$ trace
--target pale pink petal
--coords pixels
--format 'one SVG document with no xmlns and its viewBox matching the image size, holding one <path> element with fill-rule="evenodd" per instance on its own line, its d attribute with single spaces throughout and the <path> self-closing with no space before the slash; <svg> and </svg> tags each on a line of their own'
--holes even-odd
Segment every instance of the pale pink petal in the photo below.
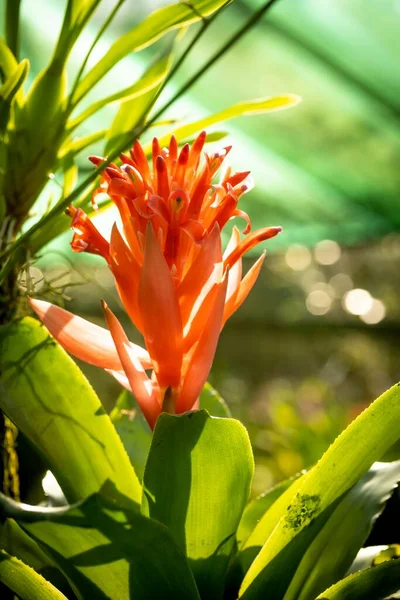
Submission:
<svg viewBox="0 0 400 600">
<path fill-rule="evenodd" d="M 36 299 L 29 299 L 30 305 L 44 325 L 66 351 L 82 361 L 105 369 L 118 370 L 122 369 L 121 363 L 111 335 L 109 331 L 48 302 Z M 147 369 L 152 367 L 149 355 L 146 350 L 135 344 L 130 343 L 132 350 L 136 353 L 144 368 Z"/>
<path fill-rule="evenodd" d="M 227 291 L 226 298 L 226 303 L 230 301 L 233 302 L 237 295 L 242 275 L 242 263 L 241 258 L 234 263 L 233 267 L 229 270 Z M 235 248 L 239 245 L 240 241 L 240 233 L 237 227 L 234 227 L 232 233 L 230 240 L 224 254 L 224 258 L 228 256 L 232 253 Z"/>
<path fill-rule="evenodd" d="M 114 377 L 122 387 L 131 392 L 132 392 L 132 390 L 128 379 L 124 371 L 119 371 L 107 369 L 105 369 L 105 371 Z"/>
<path fill-rule="evenodd" d="M 263 264 L 266 254 L 265 250 L 263 253 L 247 273 L 240 283 L 237 294 L 226 302 L 224 312 L 222 326 L 222 328 L 229 317 L 240 307 L 249 294 L 257 279 Z"/>
<path fill-rule="evenodd" d="M 151 428 L 153 428 L 158 417 L 161 411 L 161 408 L 157 400 L 151 381 L 147 375 L 134 351 L 131 349 L 129 341 L 119 321 L 108 307 L 103 300 L 103 308 L 105 312 L 105 317 L 119 355 L 122 366 L 130 384 L 131 389 L 143 413 Z"/>
</svg>

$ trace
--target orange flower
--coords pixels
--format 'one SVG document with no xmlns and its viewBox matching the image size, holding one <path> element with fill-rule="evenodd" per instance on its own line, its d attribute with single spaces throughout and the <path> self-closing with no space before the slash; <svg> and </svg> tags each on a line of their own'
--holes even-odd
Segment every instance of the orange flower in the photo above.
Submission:
<svg viewBox="0 0 400 600">
<path fill-rule="evenodd" d="M 144 338 L 147 351 L 129 342 L 119 322 L 104 302 L 103 306 L 109 332 L 44 301 L 31 300 L 31 305 L 42 321 L 65 349 L 76 357 L 105 369 L 115 376 L 123 386 L 132 391 L 152 428 L 161 410 L 180 413 L 197 408 L 199 395 L 210 371 L 221 329 L 226 321 L 244 301 L 258 276 L 265 256 L 265 251 L 242 280 L 241 259 L 243 255 L 261 241 L 274 237 L 282 229 L 278 227 L 266 228 L 250 233 L 251 223 L 247 214 L 237 208 L 238 200 L 250 187 L 249 172 L 232 173 L 228 167 L 220 177 L 219 183 L 212 183 L 231 147 L 218 153 L 201 155 L 207 134 L 202 131 L 191 147 L 186 143 L 179 152 L 176 139 L 172 136 L 168 148 L 161 149 L 156 138 L 153 143 L 151 170 L 141 144 L 137 140 L 129 155 L 121 155 L 122 167 L 112 164 L 105 169 L 99 191 L 106 191 L 118 208 L 122 223 L 121 231 L 115 223 L 109 241 L 102 236 L 83 210 L 70 207 L 68 213 L 72 217 L 73 239 L 71 244 L 74 251 L 102 255 L 113 273 L 120 298 L 131 319 Z M 242 217 L 246 222 L 243 240 L 235 226 L 227 249 L 222 253 L 220 231 L 231 217 Z M 99 165 L 103 158 L 91 157 L 92 163 Z M 153 370 L 151 377 L 145 372 Z"/>
</svg>

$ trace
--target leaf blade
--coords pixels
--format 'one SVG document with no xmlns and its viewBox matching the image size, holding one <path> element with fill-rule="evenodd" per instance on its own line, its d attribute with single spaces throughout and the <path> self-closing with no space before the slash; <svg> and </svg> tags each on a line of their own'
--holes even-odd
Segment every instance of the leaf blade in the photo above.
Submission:
<svg viewBox="0 0 400 600">
<path fill-rule="evenodd" d="M 53 339 L 38 321 L 28 317 L 1 328 L 0 339 L 0 406 L 9 417 L 44 455 L 68 499 L 77 501 L 98 490 L 107 478 L 112 479 L 121 491 L 140 504 L 141 487 L 120 440 L 94 391 L 76 365 Z"/>
</svg>

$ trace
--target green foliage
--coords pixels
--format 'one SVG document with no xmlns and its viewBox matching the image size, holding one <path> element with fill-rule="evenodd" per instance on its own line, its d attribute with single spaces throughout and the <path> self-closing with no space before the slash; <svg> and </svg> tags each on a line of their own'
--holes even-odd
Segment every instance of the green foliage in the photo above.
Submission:
<svg viewBox="0 0 400 600">
<path fill-rule="evenodd" d="M 128 495 L 135 503 L 140 504 L 141 491 L 139 483 L 120 440 L 94 391 L 72 359 L 61 349 L 38 322 L 29 317 L 1 328 L 0 341 L 0 407 L 40 451 L 58 479 L 67 498 L 72 501 L 80 500 L 93 493 L 109 478 L 121 492 Z"/>
<path fill-rule="evenodd" d="M 350 576 L 339 582 L 318 596 L 317 600 L 381 600 L 400 590 L 400 562 L 393 560 L 357 573 Z"/>
<path fill-rule="evenodd" d="M 5 551 L 0 549 L 0 581 L 3 583 L 23 600 L 67 600 L 66 596 L 59 591 L 31 568 L 18 559 L 9 555 Z"/>
<path fill-rule="evenodd" d="M 294 574 L 297 564 L 313 538 L 333 512 L 341 496 L 353 487 L 375 460 L 380 458 L 399 437 L 395 424 L 400 409 L 399 396 L 399 386 L 396 385 L 380 397 L 353 422 L 335 441 L 316 466 L 284 493 L 271 508 L 280 517 L 276 526 L 272 532 L 267 517 L 262 519 L 256 529 L 258 541 L 262 540 L 264 526 L 264 545 L 249 569 L 242 584 L 241 595 L 247 598 L 256 598 L 261 589 L 271 586 L 276 590 L 276 599 L 283 597 Z M 254 534 L 245 543 L 248 548 L 254 545 Z M 286 570 L 286 577 L 277 579 L 277 573 Z"/>
<path fill-rule="evenodd" d="M 3 512 L 15 518 L 18 522 L 46 552 L 68 579 L 77 597 L 83 600 L 94 598 L 101 600 L 112 598 L 120 599 L 177 598 L 184 600 L 198 600 L 198 595 L 192 574 L 184 555 L 177 547 L 170 532 L 162 525 L 136 512 L 136 506 L 130 498 L 118 492 L 111 482 L 107 480 L 98 494 L 93 495 L 83 502 L 74 506 L 55 509 L 44 509 L 21 506 L 3 497 L 2 502 Z"/>
<path fill-rule="evenodd" d="M 169 528 L 180 548 L 186 552 L 202 598 L 222 598 L 228 561 L 235 543 L 234 535 L 249 496 L 253 467 L 253 460 L 247 432 L 239 422 L 231 419 L 211 418 L 205 410 L 180 416 L 161 415 L 157 424 L 145 469 L 142 512 L 160 521 Z"/>
</svg>

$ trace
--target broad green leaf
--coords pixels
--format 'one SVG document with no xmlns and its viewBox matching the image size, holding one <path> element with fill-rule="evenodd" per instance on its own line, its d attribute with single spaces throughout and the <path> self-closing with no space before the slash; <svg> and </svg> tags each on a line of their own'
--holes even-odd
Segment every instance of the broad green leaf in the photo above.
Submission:
<svg viewBox="0 0 400 600">
<path fill-rule="evenodd" d="M 235 533 L 248 498 L 253 470 L 253 458 L 247 432 L 240 422 L 232 419 L 212 418 L 205 410 L 176 416 L 162 413 L 157 422 L 144 475 L 143 513 L 161 522 L 169 528 L 179 546 L 186 553 L 202 598 L 213 599 L 222 598 L 228 562 L 235 543 Z"/>
<path fill-rule="evenodd" d="M 215 389 L 207 382 L 204 387 L 200 395 L 200 408 L 208 411 L 211 416 L 218 417 L 228 417 L 228 418 L 232 416 L 228 406 L 225 401 Z"/>
<path fill-rule="evenodd" d="M 292 107 L 299 103 L 301 99 L 297 96 L 292 94 L 286 94 L 281 96 L 249 101 L 236 104 L 215 114 L 177 128 L 160 138 L 159 141 L 161 146 L 167 145 L 172 134 L 176 137 L 179 142 L 188 138 L 214 124 L 242 116 L 267 113 Z M 145 150 L 148 154 L 151 150 L 150 145 L 146 145 Z"/>
<path fill-rule="evenodd" d="M 148 424 L 136 402 L 132 394 L 124 389 L 119 396 L 116 405 L 110 414 L 110 418 L 114 424 L 117 431 L 125 448 L 136 473 L 141 481 L 142 480 L 152 438 L 152 432 Z"/>
<path fill-rule="evenodd" d="M 275 586 L 276 600 L 282 598 L 297 566 L 286 560 L 292 552 L 297 553 L 300 548 L 306 548 L 321 526 L 333 512 L 343 494 L 353 487 L 370 467 L 374 461 L 379 459 L 393 444 L 399 437 L 397 421 L 400 416 L 400 386 L 396 385 L 383 394 L 352 423 L 335 441 L 317 464 L 295 484 L 295 495 L 288 489 L 272 507 L 280 514 L 280 522 L 264 538 L 265 544 L 247 573 L 242 585 L 240 594 L 247 600 L 258 597 L 262 591 Z M 285 565 L 286 577 L 277 579 L 280 569 L 277 565 Z M 246 547 L 251 545 L 253 536 L 249 537 Z"/>
<path fill-rule="evenodd" d="M 76 117 L 70 120 L 67 125 L 67 130 L 71 131 L 77 127 L 96 112 L 105 106 L 120 101 L 124 102 L 130 100 L 130 101 L 155 88 L 164 80 L 167 70 L 163 68 L 164 65 L 159 61 L 144 72 L 144 73 L 134 84 L 107 97 L 92 103 L 89 107 Z"/>
<path fill-rule="evenodd" d="M 0 328 L 0 407 L 37 448 L 41 451 L 69 501 L 77 501 L 97 491 L 107 479 L 113 481 L 120 492 L 128 496 L 136 503 L 140 503 L 141 487 L 113 425 L 92 388 L 78 367 L 37 320 L 26 318 Z"/>
<path fill-rule="evenodd" d="M 72 591 L 65 577 L 50 558 L 28 534 L 12 519 L 7 519 L 0 529 L 0 547 L 9 554 L 23 561 L 23 563 L 32 568 L 47 581 L 48 581 L 69 598 L 72 597 Z"/>
<path fill-rule="evenodd" d="M 122 103 L 110 127 L 107 142 L 105 148 L 106 155 L 111 152 L 113 148 L 121 143 L 125 137 L 130 138 L 134 129 L 141 121 L 145 119 L 155 100 L 158 89 L 162 82 L 165 78 L 170 68 L 172 56 L 170 51 L 169 53 L 157 60 L 150 68 L 148 72 L 148 78 L 158 80 L 158 84 L 149 88 L 146 92 L 132 99 L 126 101 Z"/>
<path fill-rule="evenodd" d="M 67 600 L 66 596 L 59 591 L 31 568 L 18 559 L 11 556 L 3 550 L 0 550 L 0 582 L 4 584 L 23 600 Z"/>
<path fill-rule="evenodd" d="M 192 0 L 192 2 L 181 2 L 160 8 L 151 14 L 133 29 L 118 39 L 105 54 L 81 81 L 72 99 L 75 106 L 109 70 L 123 58 L 132 52 L 136 52 L 143 49 L 152 44 L 169 31 L 186 26 L 198 21 L 203 17 L 207 17 L 226 4 L 226 0 Z"/>
<path fill-rule="evenodd" d="M 294 478 L 288 479 L 278 484 L 267 492 L 257 497 L 246 506 L 239 525 L 236 536 L 239 547 L 243 545 L 248 539 L 261 519 L 275 502 L 293 483 L 293 482 L 303 474 L 299 474 Z"/>
<path fill-rule="evenodd" d="M 300 563 L 285 595 L 285 600 L 313 600 L 324 589 L 344 576 L 355 558 L 359 549 L 367 538 L 372 528 L 373 523 L 381 513 L 386 503 L 400 479 L 400 461 L 392 463 L 376 463 L 344 497 L 340 502 L 332 515 L 305 551 Z"/>
<path fill-rule="evenodd" d="M 20 505 L 2 496 L 0 501 L 3 512 L 7 515 L 13 517 L 46 552 L 65 574 L 79 599 L 84 600 L 94 599 L 99 600 L 122 599 L 146 600 L 150 598 L 175 598 L 185 600 L 199 600 L 197 589 L 186 559 L 173 540 L 171 534 L 166 527 L 136 512 L 135 506 L 129 498 L 119 493 L 110 481 L 104 484 L 101 492 L 76 505 L 50 509 Z"/>
<path fill-rule="evenodd" d="M 391 594 L 400 590 L 400 560 L 390 560 L 379 565 L 359 572 L 351 575 L 335 584 L 318 596 L 317 600 L 382 600 Z"/>
</svg>

